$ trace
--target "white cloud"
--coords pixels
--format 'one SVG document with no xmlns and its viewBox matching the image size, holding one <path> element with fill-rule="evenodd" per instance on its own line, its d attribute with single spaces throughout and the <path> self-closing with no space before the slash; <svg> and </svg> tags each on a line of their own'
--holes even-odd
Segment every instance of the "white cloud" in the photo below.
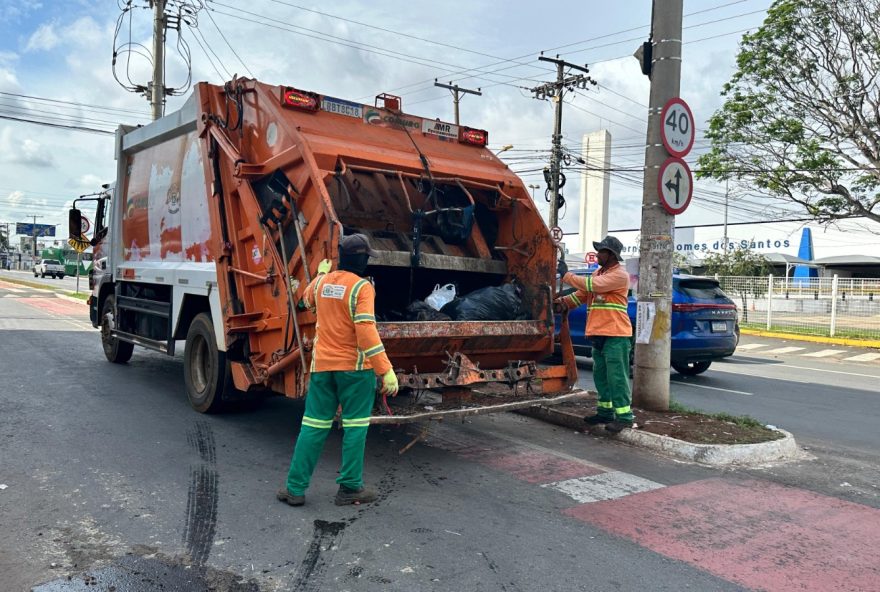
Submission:
<svg viewBox="0 0 880 592">
<path fill-rule="evenodd" d="M 5 20 L 10 22 L 14 22 L 34 11 L 42 8 L 42 2 L 35 0 L 5 0 L 0 7 L 0 20 Z"/>
<path fill-rule="evenodd" d="M 17 139 L 11 126 L 0 130 L 0 160 L 10 163 L 38 168 L 46 168 L 54 166 L 55 162 L 51 153 L 39 142 L 31 138 Z"/>
<path fill-rule="evenodd" d="M 45 23 L 40 26 L 29 38 L 24 51 L 46 51 L 51 50 L 61 43 L 61 39 L 55 31 L 55 27 L 53 23 Z"/>
<path fill-rule="evenodd" d="M 7 196 L 7 200 L 11 206 L 18 206 L 22 201 L 25 197 L 24 192 L 20 191 L 13 191 Z"/>
<path fill-rule="evenodd" d="M 101 184 L 106 183 L 106 179 L 103 179 L 97 175 L 89 173 L 81 176 L 76 180 L 76 184 L 79 188 L 88 189 L 95 191 L 99 190 Z"/>
</svg>

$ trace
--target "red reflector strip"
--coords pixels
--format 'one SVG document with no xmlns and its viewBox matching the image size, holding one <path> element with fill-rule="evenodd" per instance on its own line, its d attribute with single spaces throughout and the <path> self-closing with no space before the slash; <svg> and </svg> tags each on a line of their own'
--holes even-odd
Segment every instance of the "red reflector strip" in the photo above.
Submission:
<svg viewBox="0 0 880 592">
<path fill-rule="evenodd" d="M 479 146 L 486 146 L 488 143 L 488 132 L 485 130 L 470 128 L 462 126 L 459 132 L 459 142 Z"/>
<path fill-rule="evenodd" d="M 687 303 L 685 304 L 672 304 L 672 310 L 676 312 L 692 312 L 706 310 L 731 310 L 736 309 L 736 304 L 720 304 L 698 303 Z"/>
<path fill-rule="evenodd" d="M 281 102 L 283 106 L 293 108 L 309 111 L 317 111 L 320 107 L 320 99 L 317 94 L 306 91 L 299 90 L 291 87 L 282 87 L 281 96 Z"/>
</svg>

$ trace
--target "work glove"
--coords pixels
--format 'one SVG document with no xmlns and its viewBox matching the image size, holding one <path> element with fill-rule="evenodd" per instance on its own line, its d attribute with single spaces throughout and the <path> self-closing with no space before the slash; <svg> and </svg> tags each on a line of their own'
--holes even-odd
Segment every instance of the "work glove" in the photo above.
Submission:
<svg viewBox="0 0 880 592">
<path fill-rule="evenodd" d="M 387 372 L 382 376 L 383 384 L 381 391 L 382 394 L 387 395 L 396 396 L 399 389 L 399 383 L 396 374 L 393 369 Z"/>
<path fill-rule="evenodd" d="M 309 307 L 304 300 L 300 299 L 296 304 L 296 309 L 300 311 L 310 310 L 309 309 Z"/>
<path fill-rule="evenodd" d="M 569 270 L 567 265 L 563 259 L 558 259 L 557 272 L 560 278 L 567 274 Z"/>
<path fill-rule="evenodd" d="M 565 303 L 560 300 L 555 300 L 553 304 L 553 309 L 554 313 L 559 314 L 564 314 L 569 310 Z"/>
<path fill-rule="evenodd" d="M 317 270 L 319 275 L 329 273 L 332 267 L 332 261 L 328 259 L 323 259 L 319 264 Z"/>
</svg>

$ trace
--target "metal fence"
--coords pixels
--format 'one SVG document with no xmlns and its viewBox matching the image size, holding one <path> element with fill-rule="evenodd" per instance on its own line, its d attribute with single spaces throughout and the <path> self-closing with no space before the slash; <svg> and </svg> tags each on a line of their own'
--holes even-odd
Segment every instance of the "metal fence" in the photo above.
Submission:
<svg viewBox="0 0 880 592">
<path fill-rule="evenodd" d="M 748 277 L 716 276 L 726 294 L 737 303 L 741 327 L 756 328 L 812 335 L 869 339 L 880 339 L 880 279 L 840 278 L 836 275 L 831 278 L 780 278 L 772 276 L 762 277 Z"/>
</svg>

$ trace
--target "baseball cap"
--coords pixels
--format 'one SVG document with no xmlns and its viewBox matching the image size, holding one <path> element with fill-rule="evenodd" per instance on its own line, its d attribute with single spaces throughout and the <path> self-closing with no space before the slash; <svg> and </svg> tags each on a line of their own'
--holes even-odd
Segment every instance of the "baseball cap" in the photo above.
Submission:
<svg viewBox="0 0 880 592">
<path fill-rule="evenodd" d="M 358 233 L 342 237 L 339 242 L 339 250 L 340 254 L 367 254 L 372 257 L 378 256 L 378 253 L 370 248 L 369 241 L 366 235 Z"/>
</svg>

